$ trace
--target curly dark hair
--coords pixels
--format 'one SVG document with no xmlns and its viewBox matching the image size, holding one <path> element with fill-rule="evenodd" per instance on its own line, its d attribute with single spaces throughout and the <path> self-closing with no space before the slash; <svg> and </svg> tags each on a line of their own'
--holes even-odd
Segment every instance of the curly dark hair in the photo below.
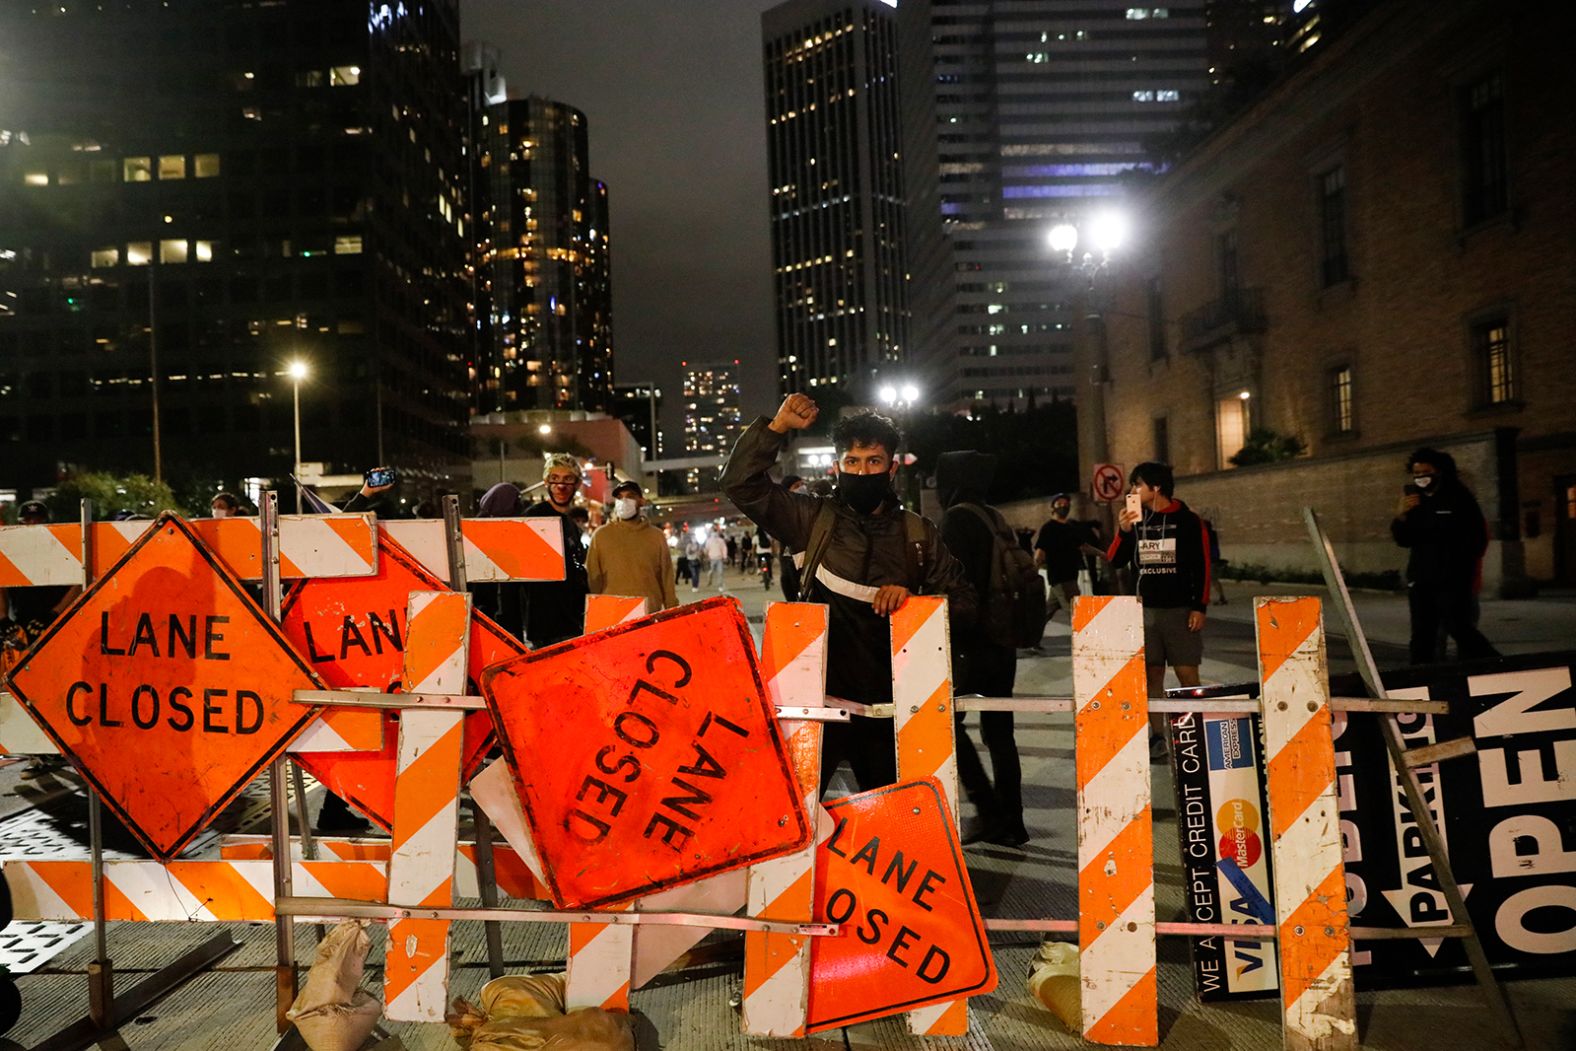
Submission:
<svg viewBox="0 0 1576 1051">
<path fill-rule="evenodd" d="M 832 438 L 835 449 L 840 453 L 857 446 L 881 446 L 889 457 L 895 457 L 902 440 L 898 428 L 891 419 L 872 410 L 866 409 L 844 417 L 837 421 L 832 430 Z"/>
<path fill-rule="evenodd" d="M 1430 447 L 1423 447 L 1415 450 L 1409 456 L 1406 466 L 1409 472 L 1416 463 L 1426 463 L 1434 467 L 1437 473 L 1447 481 L 1453 481 L 1459 476 L 1456 462 L 1450 454 Z"/>
</svg>

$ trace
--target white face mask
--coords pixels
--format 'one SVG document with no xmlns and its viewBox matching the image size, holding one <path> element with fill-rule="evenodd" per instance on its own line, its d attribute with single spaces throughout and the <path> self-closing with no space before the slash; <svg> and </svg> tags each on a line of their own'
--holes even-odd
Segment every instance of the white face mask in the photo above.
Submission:
<svg viewBox="0 0 1576 1051">
<path fill-rule="evenodd" d="M 626 520 L 633 519 L 638 513 L 639 507 L 637 502 L 634 498 L 622 497 L 615 500 L 615 514 L 620 519 Z"/>
<path fill-rule="evenodd" d="M 211 518 L 220 519 L 228 517 L 229 513 L 228 509 L 220 507 L 211 509 Z"/>
</svg>

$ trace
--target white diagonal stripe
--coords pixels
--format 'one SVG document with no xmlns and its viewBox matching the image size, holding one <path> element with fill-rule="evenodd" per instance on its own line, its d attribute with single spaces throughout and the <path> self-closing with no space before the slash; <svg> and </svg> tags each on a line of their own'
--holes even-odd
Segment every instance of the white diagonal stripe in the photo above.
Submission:
<svg viewBox="0 0 1576 1051">
<path fill-rule="evenodd" d="M 514 849 L 539 884 L 546 886 L 542 864 L 534 846 L 510 771 L 505 759 L 497 759 L 472 778 L 468 786 L 474 802 L 481 807 L 492 823 L 496 832 Z"/>
<path fill-rule="evenodd" d="M 816 848 L 812 845 L 803 850 L 761 862 L 749 868 L 747 910 L 749 915 L 760 916 L 807 872 L 812 869 Z"/>
<path fill-rule="evenodd" d="M 632 961 L 634 926 L 602 925 L 600 931 L 577 953 L 568 962 L 565 997 L 567 1011 L 585 1007 L 600 1007 L 629 980 Z"/>
<path fill-rule="evenodd" d="M 1317 626 L 1288 658 L 1263 682 L 1262 703 L 1265 713 L 1263 724 L 1266 757 L 1273 758 L 1317 713 L 1319 708 L 1328 704 L 1328 690 L 1324 675 L 1323 662 L 1318 659 L 1323 633 Z M 1315 703 L 1315 710 L 1309 710 L 1309 702 Z"/>
<path fill-rule="evenodd" d="M 794 959 L 784 964 L 761 984 L 743 1003 L 743 1029 L 746 1034 L 760 1036 L 795 1037 L 804 1025 L 808 998 L 810 939 L 804 937 L 798 947 Z M 762 933 L 752 932 L 749 937 L 772 937 Z"/>
<path fill-rule="evenodd" d="M 1080 952 L 1083 1031 L 1087 1031 L 1102 1019 L 1138 982 L 1148 971 L 1156 966 L 1153 883 L 1145 887 L 1105 931 Z M 1128 930 L 1129 923 L 1135 925 L 1135 930 Z"/>
<path fill-rule="evenodd" d="M 189 920 L 211 921 L 216 918 L 205 902 L 200 900 L 179 880 L 158 863 L 141 861 L 123 862 L 112 861 L 105 864 L 105 878 L 150 920 Z"/>
<path fill-rule="evenodd" d="M 6 860 L 3 866 L 5 879 L 11 891 L 15 918 L 21 920 L 69 920 L 82 919 L 63 897 L 57 894 L 29 863 L 24 861 Z"/>
<path fill-rule="evenodd" d="M 1350 952 L 1338 952 L 1325 969 L 1283 1013 L 1283 1027 L 1289 1033 L 1297 1033 L 1306 1037 L 1306 1042 L 1297 1046 L 1320 1047 L 1355 1047 L 1357 1043 L 1355 1017 L 1341 1017 L 1330 1009 L 1334 1003 L 1354 1009 Z M 1286 1046 L 1294 1046 L 1289 1040 Z"/>
<path fill-rule="evenodd" d="M 1142 651 L 1143 635 L 1142 609 L 1136 598 L 1118 597 L 1110 600 L 1091 622 L 1073 636 L 1073 672 L 1076 707 L 1080 710 L 1089 703 Z"/>
<path fill-rule="evenodd" d="M 0 526 L 0 554 L 10 561 L 34 585 L 69 585 L 80 584 L 83 576 L 79 552 L 74 552 L 54 536 L 49 527 L 41 525 Z"/>
<path fill-rule="evenodd" d="M 941 1019 L 944 1014 L 951 1009 L 955 1001 L 946 1001 L 917 1008 L 908 1013 L 910 1032 L 917 1035 L 926 1035 Z"/>
<path fill-rule="evenodd" d="M 321 716 L 312 721 L 290 746 L 289 751 L 297 753 L 336 752 L 348 752 L 356 750 Z"/>
<path fill-rule="evenodd" d="M 332 521 L 361 517 L 354 515 L 337 516 L 282 516 L 280 523 L 281 554 L 296 566 L 308 577 L 336 577 L 370 575 L 376 571 L 376 567 L 370 563 L 331 526 Z M 369 534 L 373 532 L 369 523 L 367 529 Z"/>
<path fill-rule="evenodd" d="M 1290 916 L 1342 860 L 1342 847 L 1338 810 L 1332 787 L 1326 787 L 1272 845 L 1272 865 L 1278 914 L 1283 918 Z"/>
<path fill-rule="evenodd" d="M 458 815 L 456 798 L 451 805 L 440 809 L 415 833 L 403 842 L 390 860 L 390 904 L 416 905 L 452 878 Z"/>
<path fill-rule="evenodd" d="M 1134 734 L 1089 781 L 1078 793 L 1079 818 L 1078 823 L 1079 864 L 1081 868 L 1098 855 L 1133 821 L 1150 801 L 1149 757 L 1145 724 L 1141 720 Z"/>
</svg>

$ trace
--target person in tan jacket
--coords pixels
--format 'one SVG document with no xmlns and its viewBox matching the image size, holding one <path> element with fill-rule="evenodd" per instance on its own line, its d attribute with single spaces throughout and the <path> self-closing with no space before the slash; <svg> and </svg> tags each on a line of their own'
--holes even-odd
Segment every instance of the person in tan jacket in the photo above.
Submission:
<svg viewBox="0 0 1576 1051">
<path fill-rule="evenodd" d="M 614 517 L 594 534 L 586 563 L 591 593 L 641 597 L 646 600 L 648 613 L 678 606 L 668 546 L 663 532 L 646 521 L 640 513 L 645 501 L 641 487 L 633 481 L 623 481 L 614 488 Z"/>
</svg>

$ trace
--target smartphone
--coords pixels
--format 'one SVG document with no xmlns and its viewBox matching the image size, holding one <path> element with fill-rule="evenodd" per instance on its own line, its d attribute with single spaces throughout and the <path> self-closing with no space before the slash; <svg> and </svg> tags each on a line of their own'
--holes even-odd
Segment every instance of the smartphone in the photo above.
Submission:
<svg viewBox="0 0 1576 1051">
<path fill-rule="evenodd" d="M 1125 509 L 1134 515 L 1142 517 L 1142 506 L 1139 494 L 1135 492 L 1129 492 L 1125 498 Z"/>
<path fill-rule="evenodd" d="M 370 469 L 364 473 L 364 481 L 366 486 L 370 488 L 378 488 L 393 485 L 398 479 L 397 473 L 394 468 L 385 466 Z"/>
<path fill-rule="evenodd" d="M 1421 491 L 1418 486 L 1412 483 L 1406 483 L 1403 488 L 1404 495 L 1419 495 Z"/>
</svg>

